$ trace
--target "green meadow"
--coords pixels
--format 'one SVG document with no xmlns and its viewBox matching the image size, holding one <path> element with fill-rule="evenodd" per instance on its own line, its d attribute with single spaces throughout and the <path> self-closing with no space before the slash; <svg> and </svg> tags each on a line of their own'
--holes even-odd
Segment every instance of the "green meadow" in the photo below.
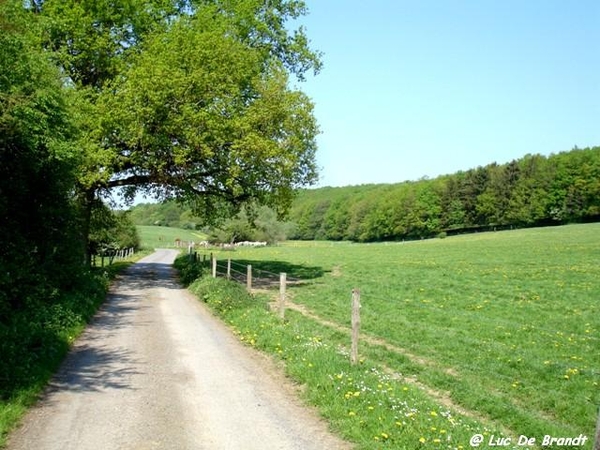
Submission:
<svg viewBox="0 0 600 450">
<path fill-rule="evenodd" d="M 137 227 L 143 249 L 168 248 L 175 247 L 176 238 L 182 241 L 191 241 L 198 242 L 206 239 L 206 235 L 198 231 L 186 229 L 167 227 L 138 225 Z"/>
<path fill-rule="evenodd" d="M 563 436 L 589 435 L 591 449 L 600 401 L 600 264 L 600 223 L 476 234 L 420 241 L 367 244 L 323 242 L 290 242 L 268 248 L 239 248 L 234 251 L 215 253 L 219 259 L 232 258 L 234 267 L 249 264 L 256 270 L 287 272 L 289 280 L 303 280 L 288 286 L 288 298 L 304 312 L 288 311 L 287 319 L 292 327 L 311 327 L 315 339 L 345 352 L 349 346 L 350 307 L 351 289 L 358 288 L 361 293 L 361 342 L 359 348 L 363 363 L 405 386 L 416 389 L 431 402 L 480 425 L 482 430 L 498 430 L 516 438 L 521 435 L 534 436 L 539 444 L 544 435 Z M 262 334 L 271 333 L 263 324 L 248 322 L 248 313 L 228 321 L 245 340 L 259 342 Z M 380 408 L 378 419 L 397 416 L 392 407 L 374 398 L 365 408 Z M 422 430 L 410 438 L 419 445 L 445 443 L 444 439 L 426 437 Z M 392 430 L 371 437 L 382 446 L 392 434 Z M 277 296 L 275 291 L 255 294 L 255 298 L 267 301 Z M 328 375 L 331 380 L 344 380 L 344 374 L 337 371 Z M 437 415 L 440 410 L 428 407 L 424 414 Z M 355 427 L 365 426 L 365 419 L 356 419 Z M 275 346 L 267 350 L 277 355 L 282 351 Z M 468 447 L 468 441 L 447 448 Z M 343 393 L 353 399 L 353 390 Z M 478 431 L 476 426 L 469 426 L 469 432 Z M 354 417 L 352 409 L 343 413 Z"/>
</svg>

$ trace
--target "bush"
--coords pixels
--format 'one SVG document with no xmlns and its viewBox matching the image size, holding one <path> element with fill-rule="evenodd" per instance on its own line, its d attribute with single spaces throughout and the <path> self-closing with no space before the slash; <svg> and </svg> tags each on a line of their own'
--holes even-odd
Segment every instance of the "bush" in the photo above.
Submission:
<svg viewBox="0 0 600 450">
<path fill-rule="evenodd" d="M 245 289 L 242 285 L 222 278 L 205 277 L 197 280 L 190 285 L 190 290 L 200 299 L 209 305 L 209 307 L 221 316 L 234 309 L 242 309 L 252 305 L 253 298 Z"/>
<path fill-rule="evenodd" d="M 207 271 L 207 269 L 202 262 L 198 261 L 192 261 L 189 255 L 181 255 L 174 261 L 174 266 L 178 272 L 181 283 L 185 286 L 189 286 L 191 284 L 196 280 L 204 276 Z"/>
</svg>

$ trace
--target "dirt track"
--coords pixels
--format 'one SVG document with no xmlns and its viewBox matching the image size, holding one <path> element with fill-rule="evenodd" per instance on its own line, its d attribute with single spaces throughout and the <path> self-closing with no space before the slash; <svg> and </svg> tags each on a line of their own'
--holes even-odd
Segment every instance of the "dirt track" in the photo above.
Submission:
<svg viewBox="0 0 600 450">
<path fill-rule="evenodd" d="M 8 449 L 64 450 L 113 449 L 141 450 L 152 449 L 220 449 L 243 450 L 296 449 L 300 450 L 345 449 L 351 447 L 328 433 L 326 425 L 312 411 L 301 406 L 293 394 L 293 387 L 268 360 L 236 341 L 228 330 L 219 322 L 190 294 L 175 283 L 170 265 L 177 252 L 170 250 L 159 250 L 131 267 L 115 284 L 106 303 L 90 326 L 76 343 L 45 395 L 25 419 L 23 425 L 10 436 Z"/>
</svg>

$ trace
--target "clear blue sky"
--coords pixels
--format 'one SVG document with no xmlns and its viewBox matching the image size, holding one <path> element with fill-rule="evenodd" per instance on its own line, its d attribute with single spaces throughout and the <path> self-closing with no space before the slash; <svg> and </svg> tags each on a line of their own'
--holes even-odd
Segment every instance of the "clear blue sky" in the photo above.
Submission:
<svg viewBox="0 0 600 450">
<path fill-rule="evenodd" d="M 425 0 L 306 0 L 310 15 L 301 19 L 313 47 L 323 52 L 324 67 L 321 74 L 297 85 L 316 103 L 315 113 L 320 125 L 318 163 L 321 168 L 320 186 L 337 186 L 368 183 L 390 183 L 449 173 L 495 162 L 504 163 L 529 153 L 547 154 L 600 144 L 600 0 L 496 0 L 429 1 Z"/>
</svg>

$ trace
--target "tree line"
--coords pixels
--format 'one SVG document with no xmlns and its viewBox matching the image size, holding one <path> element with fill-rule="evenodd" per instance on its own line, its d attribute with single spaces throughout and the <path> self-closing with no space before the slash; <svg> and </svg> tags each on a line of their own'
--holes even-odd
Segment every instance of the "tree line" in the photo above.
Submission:
<svg viewBox="0 0 600 450">
<path fill-rule="evenodd" d="M 431 179 L 424 179 L 396 184 L 381 184 L 341 187 L 328 187 L 300 192 L 290 213 L 290 220 L 296 225 L 289 238 L 309 240 L 351 240 L 360 242 L 425 238 L 463 232 L 576 222 L 600 220 L 600 147 L 592 147 L 549 155 L 528 155 L 505 164 L 492 164 Z"/>
</svg>

